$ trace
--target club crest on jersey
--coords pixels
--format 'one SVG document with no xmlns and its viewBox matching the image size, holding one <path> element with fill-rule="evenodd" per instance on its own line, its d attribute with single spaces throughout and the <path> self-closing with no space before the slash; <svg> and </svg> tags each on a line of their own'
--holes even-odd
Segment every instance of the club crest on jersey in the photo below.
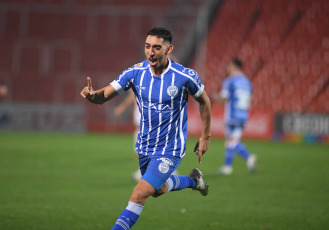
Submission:
<svg viewBox="0 0 329 230">
<path fill-rule="evenodd" d="M 167 94 L 172 97 L 176 96 L 178 92 L 178 88 L 174 85 L 172 85 L 168 87 L 167 90 Z"/>
<path fill-rule="evenodd" d="M 161 162 L 158 167 L 159 171 L 164 174 L 168 172 L 169 170 L 169 165 L 165 162 Z"/>
</svg>

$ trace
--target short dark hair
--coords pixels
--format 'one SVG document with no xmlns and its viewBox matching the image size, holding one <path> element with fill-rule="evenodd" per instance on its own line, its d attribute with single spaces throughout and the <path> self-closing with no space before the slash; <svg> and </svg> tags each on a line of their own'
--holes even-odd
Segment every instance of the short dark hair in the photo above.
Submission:
<svg viewBox="0 0 329 230">
<path fill-rule="evenodd" d="M 232 60 L 232 64 L 238 68 L 241 69 L 243 68 L 243 63 L 241 59 L 237 58 L 233 58 Z"/>
<path fill-rule="evenodd" d="M 167 29 L 163 27 L 158 27 L 160 26 L 152 28 L 149 32 L 148 30 L 147 36 L 149 35 L 153 36 L 157 36 L 159 38 L 163 38 L 164 41 L 169 41 L 167 42 L 172 43 L 173 36 L 172 36 L 171 32 Z"/>
</svg>

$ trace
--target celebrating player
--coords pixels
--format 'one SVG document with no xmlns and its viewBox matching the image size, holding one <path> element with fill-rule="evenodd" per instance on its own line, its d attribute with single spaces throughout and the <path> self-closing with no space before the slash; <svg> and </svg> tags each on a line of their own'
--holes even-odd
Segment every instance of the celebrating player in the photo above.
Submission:
<svg viewBox="0 0 329 230">
<path fill-rule="evenodd" d="M 248 149 L 240 142 L 244 126 L 249 116 L 249 109 L 252 91 L 252 86 L 249 80 L 242 72 L 243 63 L 240 59 L 234 58 L 228 65 L 226 69 L 228 76 L 223 83 L 222 89 L 220 95 L 221 98 L 226 100 L 225 113 L 226 135 L 224 165 L 219 169 L 219 174 L 230 175 L 233 171 L 232 165 L 234 156 L 236 152 L 246 160 L 248 168 L 252 172 L 254 171 L 256 164 L 256 157 L 249 153 Z"/>
<path fill-rule="evenodd" d="M 137 140 L 138 133 L 140 129 L 140 113 L 138 108 L 137 103 L 133 103 L 135 102 L 135 97 L 134 93 L 130 88 L 129 93 L 129 95 L 117 106 L 116 106 L 114 110 L 114 114 L 119 117 L 120 116 L 121 116 L 124 111 L 132 104 L 134 104 L 133 113 L 134 132 L 133 135 L 134 147 Z M 138 168 L 132 175 L 132 179 L 137 182 L 142 178 L 142 176 L 139 167 Z M 172 173 L 174 174 L 178 174 L 177 170 Z"/>
<path fill-rule="evenodd" d="M 141 116 L 140 127 L 135 147 L 139 157 L 139 162 L 142 178 L 135 187 L 126 208 L 121 214 L 112 229 L 130 229 L 135 223 L 139 217 L 147 200 L 150 196 L 157 197 L 171 191 L 175 191 L 188 188 L 199 191 L 205 197 L 208 193 L 208 186 L 204 181 L 200 170 L 196 168 L 192 170 L 189 176 L 171 175 L 179 165 L 185 153 L 187 136 L 187 101 L 189 93 L 199 104 L 202 126 L 202 134 L 196 145 L 194 150 L 199 157 L 199 162 L 209 146 L 210 138 L 210 129 L 211 109 L 210 101 L 196 72 L 174 62 L 167 57 L 173 49 L 171 32 L 161 27 L 155 27 L 147 33 L 144 50 L 145 50 L 146 60 L 122 72 L 120 76 L 109 85 L 99 90 L 93 91 L 91 79 L 87 77 L 88 85 L 81 91 L 81 95 L 92 103 L 101 104 L 113 98 L 122 92 L 131 88 L 134 92 Z"/>
</svg>

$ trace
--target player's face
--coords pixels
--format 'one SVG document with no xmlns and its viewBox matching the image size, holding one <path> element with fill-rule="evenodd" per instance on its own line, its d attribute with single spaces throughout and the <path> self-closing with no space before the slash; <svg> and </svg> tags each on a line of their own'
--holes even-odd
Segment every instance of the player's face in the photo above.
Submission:
<svg viewBox="0 0 329 230">
<path fill-rule="evenodd" d="M 156 68 L 160 68 L 166 65 L 167 63 L 167 55 L 171 52 L 172 48 L 172 45 L 168 42 L 163 40 L 163 38 L 158 38 L 157 36 L 153 36 L 149 35 L 146 39 L 145 46 L 145 54 L 148 61 L 151 67 Z"/>
</svg>

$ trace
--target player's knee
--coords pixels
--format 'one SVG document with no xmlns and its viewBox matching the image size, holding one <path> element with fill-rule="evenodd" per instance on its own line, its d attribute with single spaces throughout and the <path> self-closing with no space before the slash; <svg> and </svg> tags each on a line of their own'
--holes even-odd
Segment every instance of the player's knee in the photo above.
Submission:
<svg viewBox="0 0 329 230">
<path fill-rule="evenodd" d="M 156 193 L 155 191 L 153 195 L 152 193 L 152 197 L 154 198 L 157 198 L 162 195 L 164 194 L 158 191 L 156 191 Z"/>
<path fill-rule="evenodd" d="M 166 182 L 159 190 L 155 191 L 152 195 L 152 197 L 156 198 L 166 193 L 168 189 L 168 186 Z"/>
<path fill-rule="evenodd" d="M 138 204 L 142 204 L 145 203 L 145 202 L 148 197 L 149 196 L 144 193 L 140 191 L 134 191 L 131 196 L 130 199 L 133 202 Z"/>
<path fill-rule="evenodd" d="M 165 192 L 164 191 L 160 189 L 161 190 L 155 191 L 152 195 L 152 197 L 156 198 L 164 194 Z"/>
<path fill-rule="evenodd" d="M 137 185 L 133 191 L 133 192 L 130 198 L 131 201 L 137 203 L 137 204 L 141 204 L 143 205 L 146 201 L 148 197 L 152 195 L 154 190 L 153 191 L 144 187 L 139 186 Z"/>
</svg>

